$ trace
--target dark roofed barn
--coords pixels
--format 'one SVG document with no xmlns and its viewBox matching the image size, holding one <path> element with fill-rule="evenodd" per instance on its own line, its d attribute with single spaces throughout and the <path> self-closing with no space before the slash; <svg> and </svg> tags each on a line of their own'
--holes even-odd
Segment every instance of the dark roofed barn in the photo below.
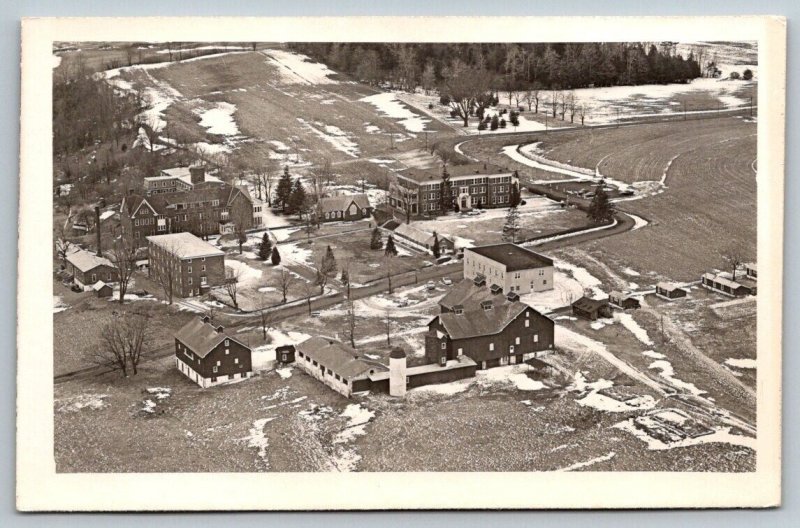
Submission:
<svg viewBox="0 0 800 528">
<path fill-rule="evenodd" d="M 181 372 L 197 384 L 204 388 L 223 383 L 250 377 L 252 371 L 251 348 L 223 331 L 225 327 L 212 324 L 207 316 L 192 319 L 175 334 L 175 343 L 176 365 Z"/>
</svg>

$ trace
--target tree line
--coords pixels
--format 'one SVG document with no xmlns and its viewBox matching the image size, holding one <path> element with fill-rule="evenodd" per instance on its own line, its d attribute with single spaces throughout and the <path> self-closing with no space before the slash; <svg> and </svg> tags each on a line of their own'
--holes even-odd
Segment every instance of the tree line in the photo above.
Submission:
<svg viewBox="0 0 800 528">
<path fill-rule="evenodd" d="M 495 43 L 423 43 L 293 43 L 290 47 L 332 67 L 373 85 L 387 83 L 402 89 L 413 89 L 420 86 L 427 91 L 438 88 L 447 81 L 453 70 L 462 67 L 479 72 L 489 78 L 489 86 L 496 91 L 504 89 L 521 89 L 534 84 L 543 89 L 570 89 L 594 86 L 632 85 L 655 83 L 684 83 L 701 75 L 703 69 L 692 51 L 687 58 L 678 54 L 674 43 L 617 43 L 606 42 L 602 43 L 539 43 L 535 44 Z"/>
</svg>

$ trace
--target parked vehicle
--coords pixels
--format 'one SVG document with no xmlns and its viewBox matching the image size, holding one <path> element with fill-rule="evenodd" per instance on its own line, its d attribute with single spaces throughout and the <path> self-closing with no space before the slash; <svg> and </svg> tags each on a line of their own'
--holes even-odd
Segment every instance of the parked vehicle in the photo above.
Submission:
<svg viewBox="0 0 800 528">
<path fill-rule="evenodd" d="M 453 280 L 448 277 L 444 277 L 441 282 L 445 285 L 452 285 Z"/>
<path fill-rule="evenodd" d="M 310 315 L 313 317 L 320 317 L 321 313 L 320 311 L 312 311 Z"/>
<path fill-rule="evenodd" d="M 436 287 L 434 282 L 433 281 L 429 281 L 426 285 L 427 290 L 434 290 L 435 288 Z"/>
</svg>

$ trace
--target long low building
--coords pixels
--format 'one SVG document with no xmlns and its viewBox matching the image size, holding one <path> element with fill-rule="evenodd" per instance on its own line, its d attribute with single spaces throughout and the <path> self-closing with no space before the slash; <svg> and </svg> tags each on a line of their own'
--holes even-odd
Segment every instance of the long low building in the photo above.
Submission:
<svg viewBox="0 0 800 528">
<path fill-rule="evenodd" d="M 728 296 L 739 297 L 756 294 L 756 286 L 754 281 L 746 278 L 741 282 L 732 280 L 730 275 L 724 273 L 718 274 L 706 273 L 701 276 L 701 285 L 708 289 L 721 293 Z M 743 284 L 744 280 L 751 284 Z"/>
</svg>

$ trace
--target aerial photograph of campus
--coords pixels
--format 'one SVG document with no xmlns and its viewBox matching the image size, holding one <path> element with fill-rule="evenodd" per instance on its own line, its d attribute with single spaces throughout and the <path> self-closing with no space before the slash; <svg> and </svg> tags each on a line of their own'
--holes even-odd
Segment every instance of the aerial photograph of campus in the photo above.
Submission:
<svg viewBox="0 0 800 528">
<path fill-rule="evenodd" d="M 257 472 L 420 472 L 579 471 L 752 472 L 756 470 L 757 122 L 758 51 L 756 42 L 409 43 L 287 42 L 73 42 L 52 44 L 52 90 L 54 458 L 60 473 Z"/>
</svg>

